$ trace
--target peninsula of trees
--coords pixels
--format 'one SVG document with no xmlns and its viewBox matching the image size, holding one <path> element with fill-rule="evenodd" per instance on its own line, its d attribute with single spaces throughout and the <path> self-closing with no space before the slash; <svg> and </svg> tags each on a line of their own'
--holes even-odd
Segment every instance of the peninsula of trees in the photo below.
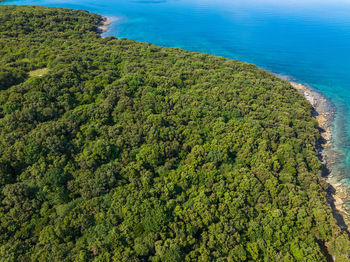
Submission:
<svg viewBox="0 0 350 262">
<path fill-rule="evenodd" d="M 338 261 L 347 261 L 350 247 L 348 236 L 338 227 L 326 200 L 326 183 L 319 176 L 321 166 L 315 147 L 319 134 L 311 114 L 312 107 L 288 82 L 252 65 L 206 54 L 196 53 L 113 37 L 101 38 L 96 30 L 103 17 L 85 11 L 39 7 L 0 6 L 0 261 L 280 261 L 327 261 L 333 256 Z"/>
</svg>

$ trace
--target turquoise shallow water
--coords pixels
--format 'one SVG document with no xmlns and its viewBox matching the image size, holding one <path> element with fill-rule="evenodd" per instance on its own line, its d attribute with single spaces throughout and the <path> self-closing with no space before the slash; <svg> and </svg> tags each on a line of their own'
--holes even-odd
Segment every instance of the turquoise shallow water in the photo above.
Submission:
<svg viewBox="0 0 350 262">
<path fill-rule="evenodd" d="M 180 47 L 188 50 L 204 52 L 253 63 L 261 67 L 283 75 L 287 75 L 301 82 L 312 86 L 328 97 L 335 106 L 336 112 L 333 130 L 333 143 L 340 156 L 339 162 L 334 165 L 334 169 L 343 182 L 347 182 L 350 189 L 350 28 L 350 2 L 345 0 L 290 0 L 286 1 L 268 0 L 118 0 L 22 0 L 18 1 L 8 0 L 1 4 L 19 4 L 53 6 L 89 10 L 112 18 L 113 22 L 105 36 L 123 37 L 165 46 Z"/>
</svg>

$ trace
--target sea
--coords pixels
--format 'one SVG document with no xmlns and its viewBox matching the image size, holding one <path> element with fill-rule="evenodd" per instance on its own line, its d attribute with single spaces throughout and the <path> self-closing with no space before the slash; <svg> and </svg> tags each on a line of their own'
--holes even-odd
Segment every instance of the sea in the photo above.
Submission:
<svg viewBox="0 0 350 262">
<path fill-rule="evenodd" d="M 153 43 L 162 46 L 183 48 L 192 51 L 204 52 L 251 63 L 280 75 L 286 76 L 294 81 L 308 85 L 324 95 L 333 106 L 335 113 L 332 128 L 332 146 L 337 158 L 331 164 L 332 173 L 336 180 L 350 189 L 350 0 L 187 0 L 105 0 L 101 1 L 91 0 L 7 0 L 0 4 L 27 5 L 37 5 L 80 9 L 84 9 L 110 18 L 112 22 L 107 32 L 102 36 L 112 36 Z M 350 199 L 346 199 L 349 208 Z"/>
</svg>

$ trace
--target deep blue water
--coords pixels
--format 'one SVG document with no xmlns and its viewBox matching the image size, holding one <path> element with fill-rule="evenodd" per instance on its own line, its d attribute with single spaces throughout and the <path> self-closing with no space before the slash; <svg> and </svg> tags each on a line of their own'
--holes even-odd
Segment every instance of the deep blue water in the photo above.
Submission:
<svg viewBox="0 0 350 262">
<path fill-rule="evenodd" d="M 344 0 L 204 0 L 106 0 L 102 1 L 90 0 L 22 0 L 18 1 L 8 0 L 2 4 L 19 4 L 53 6 L 88 10 L 105 16 L 112 17 L 113 22 L 105 36 L 123 37 L 146 42 L 150 42 L 163 46 L 180 47 L 188 50 L 206 52 L 251 63 L 280 74 L 287 75 L 320 91 L 332 101 L 336 109 L 336 117 L 334 123 L 333 137 L 336 148 L 341 154 L 341 160 L 338 165 L 342 177 L 350 184 L 350 46 L 350 1 Z"/>
</svg>

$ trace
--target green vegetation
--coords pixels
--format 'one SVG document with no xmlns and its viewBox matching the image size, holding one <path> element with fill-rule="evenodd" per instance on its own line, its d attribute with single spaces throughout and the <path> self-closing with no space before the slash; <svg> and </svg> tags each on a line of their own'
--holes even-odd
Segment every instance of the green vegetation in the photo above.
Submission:
<svg viewBox="0 0 350 262">
<path fill-rule="evenodd" d="M 30 77 L 39 76 L 39 77 L 44 75 L 48 73 L 50 71 L 46 68 L 41 68 L 43 69 L 39 69 L 28 72 L 28 74 Z"/>
<path fill-rule="evenodd" d="M 321 165 L 315 150 L 315 142 L 320 136 L 315 128 L 316 122 L 311 116 L 311 105 L 286 82 L 255 66 L 223 58 L 111 37 L 102 38 L 95 32 L 102 17 L 82 11 L 52 8 L 0 6 L 0 256 L 2 261 L 269 261 L 325 261 L 329 253 L 341 261 L 347 261 L 350 247 L 347 235 L 340 230 L 326 202 L 325 183 L 318 175 Z"/>
</svg>

